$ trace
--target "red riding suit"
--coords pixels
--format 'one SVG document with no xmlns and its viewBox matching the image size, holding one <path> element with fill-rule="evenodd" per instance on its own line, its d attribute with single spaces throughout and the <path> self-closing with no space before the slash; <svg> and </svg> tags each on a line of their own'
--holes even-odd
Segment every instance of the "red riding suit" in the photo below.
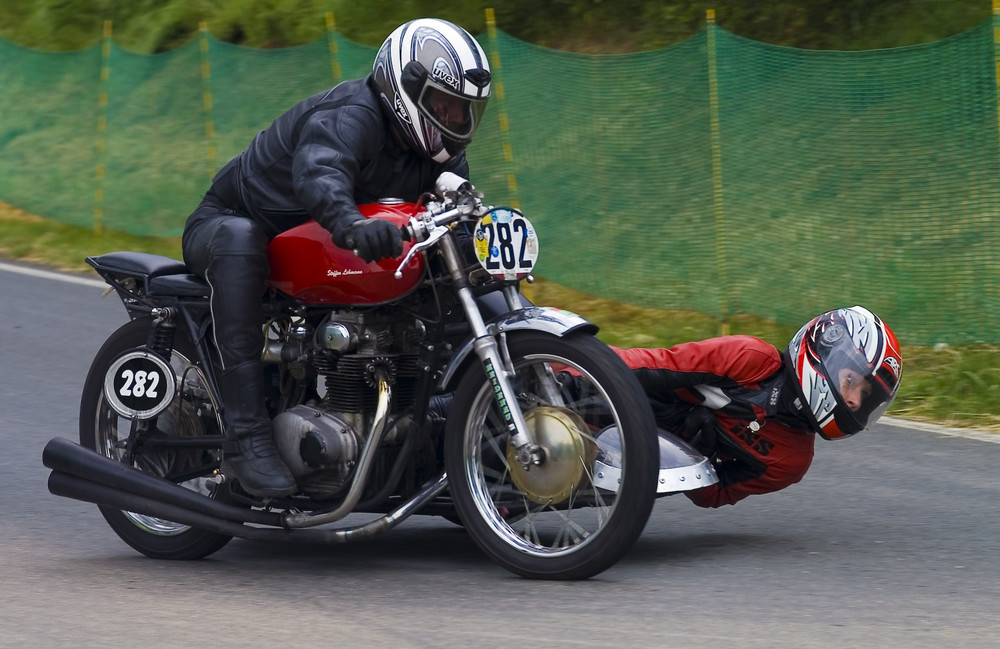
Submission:
<svg viewBox="0 0 1000 649">
<path fill-rule="evenodd" d="M 733 504 L 750 495 L 777 491 L 801 480 L 812 462 L 815 436 L 794 389 L 795 382 L 785 370 L 782 353 L 770 344 L 752 336 L 734 335 L 676 345 L 668 349 L 615 349 L 628 366 L 634 370 L 652 405 L 659 426 L 689 441 L 712 458 L 720 479 L 720 483 L 685 493 L 697 506 L 710 507 Z"/>
</svg>

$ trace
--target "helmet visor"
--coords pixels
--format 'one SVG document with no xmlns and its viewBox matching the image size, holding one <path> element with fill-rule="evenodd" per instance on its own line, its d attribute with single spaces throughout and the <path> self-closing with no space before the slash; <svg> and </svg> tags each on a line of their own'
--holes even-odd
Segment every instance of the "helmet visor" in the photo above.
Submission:
<svg viewBox="0 0 1000 649">
<path fill-rule="evenodd" d="M 423 85 L 417 100 L 417 106 L 423 116 L 446 137 L 465 143 L 470 141 L 478 126 L 487 104 L 488 98 L 470 98 L 456 93 L 452 90 L 428 78 Z"/>
<path fill-rule="evenodd" d="M 843 326 L 835 324 L 826 329 L 817 348 L 825 373 L 836 399 L 852 422 L 841 422 L 840 428 L 850 435 L 864 429 L 881 417 L 895 398 L 898 380 L 880 370 L 883 358 L 870 358 L 866 355 L 881 346 L 870 344 L 858 344 Z"/>
</svg>

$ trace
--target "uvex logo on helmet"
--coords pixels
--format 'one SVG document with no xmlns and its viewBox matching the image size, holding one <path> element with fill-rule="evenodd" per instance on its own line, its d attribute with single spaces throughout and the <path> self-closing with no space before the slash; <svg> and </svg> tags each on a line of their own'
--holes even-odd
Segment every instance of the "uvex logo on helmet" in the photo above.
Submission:
<svg viewBox="0 0 1000 649">
<path fill-rule="evenodd" d="M 452 72 L 450 65 L 445 59 L 439 57 L 435 60 L 433 69 L 431 71 L 431 76 L 436 80 L 456 90 L 460 90 L 460 81 L 458 76 Z"/>
<path fill-rule="evenodd" d="M 411 121 L 409 115 L 401 99 L 397 96 L 394 103 L 394 112 L 399 119 L 404 122 L 410 125 Z"/>
</svg>

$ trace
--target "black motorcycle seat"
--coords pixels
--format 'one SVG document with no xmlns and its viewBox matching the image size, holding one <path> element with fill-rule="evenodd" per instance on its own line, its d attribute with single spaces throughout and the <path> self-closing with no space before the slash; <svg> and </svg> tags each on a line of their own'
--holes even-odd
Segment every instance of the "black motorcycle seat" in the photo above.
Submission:
<svg viewBox="0 0 1000 649">
<path fill-rule="evenodd" d="M 140 279 L 145 287 L 146 293 L 152 296 L 207 297 L 211 292 L 209 285 L 200 277 L 190 273 L 187 267 L 182 261 L 161 255 L 129 251 L 107 253 L 99 256 L 86 257 L 86 261 L 103 277 L 123 275 Z"/>
<path fill-rule="evenodd" d="M 210 287 L 205 280 L 196 275 L 188 273 L 179 274 L 163 275 L 151 278 L 148 283 L 148 291 L 151 296 L 203 297 L 209 297 L 211 293 Z"/>
<path fill-rule="evenodd" d="M 100 273 L 106 272 L 151 278 L 166 275 L 180 274 L 189 272 L 186 265 L 181 261 L 165 256 L 139 252 L 125 251 L 123 252 L 113 252 L 98 256 L 87 257 L 86 261 Z"/>
</svg>

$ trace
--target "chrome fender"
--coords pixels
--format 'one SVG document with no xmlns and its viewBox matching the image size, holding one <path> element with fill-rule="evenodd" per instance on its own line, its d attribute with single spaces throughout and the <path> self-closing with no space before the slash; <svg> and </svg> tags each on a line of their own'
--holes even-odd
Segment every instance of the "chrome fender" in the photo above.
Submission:
<svg viewBox="0 0 1000 649">
<path fill-rule="evenodd" d="M 598 331 L 598 326 L 572 312 L 552 307 L 533 306 L 506 313 L 487 323 L 487 330 L 490 335 L 494 336 L 504 333 L 523 330 L 535 330 L 561 337 L 578 330 L 593 334 Z M 475 339 L 469 339 L 456 351 L 438 383 L 439 389 L 445 390 L 450 386 L 460 368 L 464 367 L 467 357 L 474 352 Z"/>
<path fill-rule="evenodd" d="M 657 494 L 664 494 L 692 490 L 718 483 L 719 479 L 710 460 L 681 439 L 661 429 L 658 429 L 660 464 L 657 482 Z M 600 488 L 616 492 L 620 481 L 621 467 L 621 451 L 618 445 L 618 434 L 604 435 L 608 430 L 615 430 L 615 426 L 610 426 L 597 434 L 595 441 L 598 447 L 598 455 L 595 463 L 593 483 Z"/>
</svg>

